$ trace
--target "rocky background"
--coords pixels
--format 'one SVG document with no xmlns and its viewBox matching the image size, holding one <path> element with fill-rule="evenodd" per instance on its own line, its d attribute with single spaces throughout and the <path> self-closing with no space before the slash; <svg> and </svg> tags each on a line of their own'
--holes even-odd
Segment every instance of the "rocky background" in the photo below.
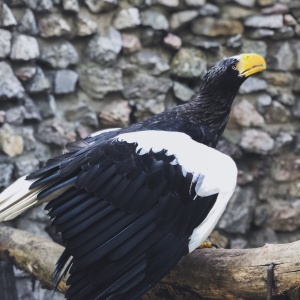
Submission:
<svg viewBox="0 0 300 300">
<path fill-rule="evenodd" d="M 233 198 L 212 237 L 222 247 L 240 248 L 261 246 L 267 243 L 284 243 L 300 239 L 300 135 L 299 131 L 300 105 L 300 4 L 299 0 L 119 0 L 10 0 L 0 6 L 0 189 L 4 188 L 17 178 L 34 170 L 52 156 L 60 154 L 66 142 L 85 137 L 100 128 L 124 126 L 189 100 L 197 89 L 206 70 L 220 59 L 243 52 L 256 52 L 267 58 L 268 70 L 259 76 L 248 79 L 241 88 L 223 139 L 219 144 L 219 149 L 233 157 L 239 166 L 239 183 Z M 40 208 L 29 211 L 10 225 L 59 241 L 59 237 L 49 229 L 49 220 Z M 16 270 L 19 299 L 62 299 L 61 295 L 41 289 L 38 283 L 32 283 L 26 274 Z"/>
</svg>

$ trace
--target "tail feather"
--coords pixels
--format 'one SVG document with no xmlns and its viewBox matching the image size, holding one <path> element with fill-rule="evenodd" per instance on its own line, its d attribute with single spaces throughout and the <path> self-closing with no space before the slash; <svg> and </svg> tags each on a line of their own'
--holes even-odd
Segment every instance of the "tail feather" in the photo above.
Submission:
<svg viewBox="0 0 300 300">
<path fill-rule="evenodd" d="M 26 176 L 23 176 L 10 186 L 6 189 L 0 194 L 0 221 L 6 221 L 12 219 L 28 208 L 35 204 L 37 201 L 37 195 L 39 191 L 36 189 L 29 190 L 30 185 L 32 184 L 33 180 L 25 180 Z"/>
</svg>

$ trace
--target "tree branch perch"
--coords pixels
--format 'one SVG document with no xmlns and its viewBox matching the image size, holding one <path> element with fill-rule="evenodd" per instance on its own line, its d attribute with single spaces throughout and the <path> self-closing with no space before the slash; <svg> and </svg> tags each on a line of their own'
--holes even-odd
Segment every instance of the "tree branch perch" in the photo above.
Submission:
<svg viewBox="0 0 300 300">
<path fill-rule="evenodd" d="M 300 299 L 300 241 L 296 242 L 287 244 L 267 245 L 261 248 L 237 250 L 215 249 L 208 249 L 196 250 L 185 258 L 149 292 L 144 296 L 142 300 L 171 299 L 235 299 L 266 299 L 267 293 L 267 280 L 268 268 L 272 262 L 274 266 L 274 284 L 273 295 L 282 295 L 278 299 Z M 0 258 L 5 259 L 10 258 L 16 266 L 30 273 L 39 280 L 46 287 L 51 287 L 52 275 L 56 261 L 62 252 L 63 247 L 53 242 L 13 228 L 0 226 Z M 64 280 L 58 286 L 59 291 L 64 292 L 68 289 Z"/>
</svg>

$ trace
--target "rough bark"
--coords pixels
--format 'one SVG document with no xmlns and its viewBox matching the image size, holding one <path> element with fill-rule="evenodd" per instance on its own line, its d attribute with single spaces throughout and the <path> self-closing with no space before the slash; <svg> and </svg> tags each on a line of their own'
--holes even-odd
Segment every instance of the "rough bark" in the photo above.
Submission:
<svg viewBox="0 0 300 300">
<path fill-rule="evenodd" d="M 271 263 L 275 264 L 274 273 L 273 299 L 300 299 L 300 265 L 299 261 L 300 253 L 300 241 L 288 244 L 267 245 L 261 248 L 241 250 L 211 249 L 196 250 L 185 258 L 153 289 L 144 296 L 142 300 L 185 299 L 256 299 L 266 299 L 267 291 L 267 279 L 268 269 Z M 0 230 L 0 258 L 5 259 L 10 258 L 16 266 L 28 272 L 41 281 L 45 287 L 51 287 L 52 274 L 56 260 L 63 251 L 63 247 L 50 241 L 19 230 L 2 226 Z M 68 288 L 63 280 L 58 288 L 62 293 Z"/>
<path fill-rule="evenodd" d="M 4 260 L 10 258 L 13 263 L 19 268 L 26 271 L 31 274 L 40 281 L 43 286 L 47 288 L 52 288 L 52 276 L 56 261 L 62 253 L 64 249 L 63 247 L 49 240 L 39 237 L 27 232 L 4 226 L 0 226 L 0 258 Z M 67 289 L 67 287 L 64 280 L 59 283 L 58 290 L 64 293 Z"/>
</svg>

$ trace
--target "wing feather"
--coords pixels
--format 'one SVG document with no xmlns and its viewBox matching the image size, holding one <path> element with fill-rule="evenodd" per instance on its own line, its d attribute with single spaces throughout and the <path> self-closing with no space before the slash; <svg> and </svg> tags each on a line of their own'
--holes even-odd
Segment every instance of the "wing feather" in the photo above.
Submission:
<svg viewBox="0 0 300 300">
<path fill-rule="evenodd" d="M 178 132 L 143 131 L 116 135 L 115 131 L 106 134 L 110 139 L 99 136 L 92 137 L 83 144 L 70 145 L 68 149 L 75 152 L 67 153 L 63 158 L 53 161 L 53 165 L 49 164 L 43 169 L 27 177 L 38 179 L 32 186 L 40 189 L 37 199 L 42 199 L 67 188 L 46 206 L 54 224 L 61 233 L 67 249 L 58 263 L 55 279 L 69 269 L 70 276 L 67 282 L 70 286 L 66 295 L 68 299 L 135 299 L 154 284 L 184 255 L 190 250 L 190 238 L 193 242 L 193 246 L 205 239 L 229 199 L 235 184 L 236 169 L 233 162 L 217 151 L 196 142 L 186 135 Z M 221 209 L 216 208 L 216 203 L 220 204 Z M 205 230 L 201 234 L 202 225 Z"/>
</svg>

